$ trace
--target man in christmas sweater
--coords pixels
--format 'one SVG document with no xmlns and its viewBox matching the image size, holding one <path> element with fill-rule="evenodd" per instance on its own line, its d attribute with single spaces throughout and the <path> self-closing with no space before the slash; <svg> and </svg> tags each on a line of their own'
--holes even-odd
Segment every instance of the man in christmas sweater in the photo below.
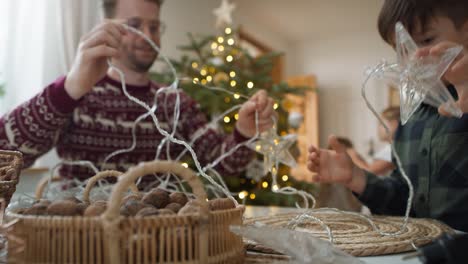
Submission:
<svg viewBox="0 0 468 264">
<path fill-rule="evenodd" d="M 31 166 L 37 158 L 55 146 L 60 158 L 67 161 L 85 160 L 93 162 L 99 169 L 115 169 L 124 171 L 129 167 L 143 161 L 154 160 L 157 147 L 164 138 L 157 130 L 150 117 L 138 123 L 136 130 L 137 145 L 133 151 L 113 157 L 103 167 L 105 158 L 114 151 L 127 148 L 132 145 L 132 128 L 135 120 L 147 111 L 124 95 L 119 75 L 108 67 L 107 59 L 111 58 L 113 65 L 122 70 L 126 79 L 127 89 L 130 94 L 151 106 L 156 102 L 158 107 L 155 113 L 163 129 L 172 134 L 176 93 L 155 93 L 161 87 L 149 80 L 148 71 L 158 55 L 142 37 L 125 29 L 122 22 L 141 31 L 159 46 L 160 42 L 160 26 L 159 13 L 162 0 L 104 0 L 104 9 L 106 17 L 111 19 L 97 26 L 81 39 L 75 60 L 69 73 L 65 76 L 59 78 L 40 93 L 4 116 L 0 120 L 0 149 L 19 150 L 24 154 L 25 167 Z M 174 137 L 190 142 L 195 138 L 193 146 L 201 163 L 206 164 L 215 159 L 238 144 L 255 135 L 255 112 L 258 111 L 259 128 L 260 132 L 272 127 L 273 101 L 264 91 L 260 91 L 244 104 L 239 112 L 239 117 L 235 130 L 231 135 L 223 136 L 213 129 L 209 129 L 200 136 L 208 124 L 206 117 L 200 110 L 198 104 L 186 94 L 180 91 L 180 117 Z M 242 171 L 252 158 L 252 152 L 243 146 L 221 162 L 216 169 L 223 174 L 233 175 Z M 84 179 L 92 176 L 93 172 L 87 167 L 63 165 L 60 171 L 62 177 Z M 174 159 L 184 150 L 183 146 L 171 143 L 168 157 L 165 145 L 158 159 Z"/>
</svg>

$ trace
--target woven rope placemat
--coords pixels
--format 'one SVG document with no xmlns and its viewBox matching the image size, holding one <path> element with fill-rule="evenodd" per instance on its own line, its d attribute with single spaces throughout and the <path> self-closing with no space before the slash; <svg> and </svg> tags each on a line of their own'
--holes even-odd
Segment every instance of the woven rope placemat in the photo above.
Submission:
<svg viewBox="0 0 468 264">
<path fill-rule="evenodd" d="M 320 219 L 331 229 L 336 247 L 354 256 L 360 257 L 365 256 L 375 256 L 407 252 L 414 250 L 412 243 L 418 247 L 422 246 L 446 232 L 451 233 L 455 232 L 451 228 L 435 220 L 410 218 L 406 230 L 396 237 L 387 236 L 383 236 L 376 232 L 368 222 L 360 217 L 343 213 L 329 212 L 318 212 L 310 215 L 312 215 Z M 246 225 L 258 222 L 269 226 L 286 227 L 289 222 L 299 214 L 296 213 L 284 214 L 246 219 L 244 222 Z M 397 232 L 400 228 L 403 221 L 403 217 L 377 216 L 373 216 L 372 219 L 377 227 L 384 232 Z M 321 225 L 315 222 L 308 222 L 297 226 L 296 230 L 309 233 L 314 236 L 329 241 L 328 234 Z M 249 250 L 270 254 L 278 253 L 271 249 L 245 239 L 246 249 Z"/>
</svg>

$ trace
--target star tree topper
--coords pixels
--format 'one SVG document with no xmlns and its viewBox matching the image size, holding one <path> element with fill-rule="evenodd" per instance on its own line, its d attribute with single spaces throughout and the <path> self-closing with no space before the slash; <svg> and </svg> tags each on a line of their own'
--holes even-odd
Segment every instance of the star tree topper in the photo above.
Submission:
<svg viewBox="0 0 468 264">
<path fill-rule="evenodd" d="M 228 0 L 222 0 L 221 6 L 215 9 L 214 9 L 213 13 L 216 17 L 217 18 L 216 22 L 216 26 L 217 28 L 221 28 L 232 24 L 233 23 L 232 16 L 232 12 L 236 9 L 236 5 L 232 3 L 229 3 Z"/>
<path fill-rule="evenodd" d="M 258 140 L 248 145 L 252 149 L 264 156 L 264 174 L 271 172 L 275 175 L 277 172 L 276 165 L 280 163 L 284 164 L 291 167 L 296 167 L 296 162 L 294 158 L 289 151 L 289 148 L 293 145 L 297 138 L 296 135 L 289 134 L 281 137 L 276 134 L 276 127 L 272 127 L 271 129 L 261 134 Z"/>
<path fill-rule="evenodd" d="M 397 82 L 400 93 L 400 103 L 401 121 L 403 125 L 408 121 L 422 103 L 422 101 L 435 107 L 443 106 L 446 111 L 457 117 L 461 117 L 462 113 L 460 109 L 456 106 L 455 101 L 441 79 L 451 64 L 461 51 L 462 47 L 457 47 L 449 49 L 439 58 L 429 56 L 418 58 L 415 55 L 418 49 L 417 45 L 411 36 L 399 21 L 396 25 L 396 38 L 397 64 L 391 66 L 386 69 L 386 76 L 393 76 L 392 80 Z"/>
</svg>

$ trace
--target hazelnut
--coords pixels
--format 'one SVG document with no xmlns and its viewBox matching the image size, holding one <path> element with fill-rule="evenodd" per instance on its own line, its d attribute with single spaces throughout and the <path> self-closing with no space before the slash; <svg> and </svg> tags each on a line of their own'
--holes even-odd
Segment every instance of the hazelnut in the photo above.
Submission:
<svg viewBox="0 0 468 264">
<path fill-rule="evenodd" d="M 187 197 L 184 193 L 176 192 L 170 194 L 170 203 L 177 203 L 183 206 L 188 202 L 188 198 Z"/>
</svg>

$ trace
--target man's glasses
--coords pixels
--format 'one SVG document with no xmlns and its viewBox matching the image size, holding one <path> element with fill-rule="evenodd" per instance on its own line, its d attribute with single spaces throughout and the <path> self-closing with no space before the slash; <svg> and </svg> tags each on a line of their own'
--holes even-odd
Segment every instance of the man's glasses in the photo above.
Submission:
<svg viewBox="0 0 468 264">
<path fill-rule="evenodd" d="M 157 35 L 161 35 L 164 33 L 166 26 L 164 23 L 158 20 L 144 20 L 140 18 L 134 17 L 136 18 L 131 18 L 127 20 L 127 24 L 128 26 L 141 31 L 144 32 L 144 28 L 146 27 L 151 35 L 153 36 Z"/>
</svg>

